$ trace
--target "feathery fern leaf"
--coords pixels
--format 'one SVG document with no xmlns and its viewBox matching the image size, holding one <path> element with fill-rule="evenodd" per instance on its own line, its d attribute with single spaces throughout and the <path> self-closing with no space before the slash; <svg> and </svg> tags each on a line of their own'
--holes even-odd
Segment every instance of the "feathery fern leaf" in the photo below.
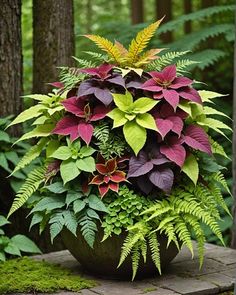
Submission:
<svg viewBox="0 0 236 295">
<path fill-rule="evenodd" d="M 44 178 L 46 169 L 45 167 L 39 167 L 30 172 L 27 178 L 22 186 L 19 190 L 14 200 L 11 208 L 9 212 L 8 217 L 12 215 L 16 210 L 23 206 L 32 194 L 36 192 L 40 185 L 44 182 Z"/>
<path fill-rule="evenodd" d="M 149 246 L 151 251 L 151 255 L 152 259 L 160 274 L 161 274 L 160 256 L 159 244 L 156 233 L 153 233 L 148 236 Z"/>
</svg>

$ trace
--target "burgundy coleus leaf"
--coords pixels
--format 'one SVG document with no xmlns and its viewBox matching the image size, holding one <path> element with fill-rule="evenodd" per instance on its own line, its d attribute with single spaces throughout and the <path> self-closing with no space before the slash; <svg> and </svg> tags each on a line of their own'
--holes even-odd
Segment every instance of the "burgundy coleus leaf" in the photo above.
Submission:
<svg viewBox="0 0 236 295">
<path fill-rule="evenodd" d="M 91 139 L 93 134 L 94 128 L 92 124 L 85 122 L 80 122 L 78 125 L 78 130 L 79 136 L 80 136 L 82 140 L 84 140 L 88 146 L 91 141 Z"/>
<path fill-rule="evenodd" d="M 189 86 L 194 82 L 192 80 L 186 77 L 176 77 L 176 65 L 171 65 L 166 67 L 160 72 L 149 72 L 149 74 L 152 78 L 146 81 L 141 87 L 141 89 L 153 92 L 153 99 L 163 99 L 167 101 L 173 108 L 175 111 L 179 103 L 180 99 L 187 97 L 186 99 L 200 103 L 201 103 L 201 99 L 196 90 L 195 90 Z"/>
<path fill-rule="evenodd" d="M 185 161 L 186 157 L 186 151 L 182 144 L 182 140 L 176 137 L 177 136 L 171 136 L 173 137 L 169 137 L 168 141 L 162 145 L 161 144 L 160 151 L 163 155 L 164 155 L 170 160 L 179 166 L 182 167 Z"/>
<path fill-rule="evenodd" d="M 162 140 L 171 130 L 175 133 L 180 137 L 183 127 L 184 126 L 182 118 L 185 116 L 181 110 L 176 110 L 178 111 L 174 112 L 172 107 L 167 104 L 163 104 L 165 105 L 162 105 L 159 111 L 154 113 L 153 116 L 154 116 L 158 132 L 162 136 Z"/>
<path fill-rule="evenodd" d="M 72 141 L 73 141 L 79 137 L 78 124 L 79 126 L 80 120 L 78 117 L 74 116 L 67 116 L 63 118 L 56 124 L 56 126 L 52 132 L 52 134 L 66 135 L 70 135 L 71 142 Z"/>
<path fill-rule="evenodd" d="M 84 73 L 89 74 L 89 75 L 97 77 L 103 80 L 104 80 L 110 77 L 111 76 L 110 71 L 113 69 L 114 65 L 104 63 L 104 64 L 101 65 L 97 67 L 91 68 L 87 68 L 79 70 Z"/>
<path fill-rule="evenodd" d="M 84 112 L 84 108 L 86 104 L 86 101 L 83 99 L 75 97 L 71 97 L 61 102 L 67 111 L 79 117 L 84 118 L 85 116 Z"/>
<path fill-rule="evenodd" d="M 191 147 L 192 148 L 209 154 L 210 156 L 212 153 L 211 147 L 207 133 L 200 127 L 195 125 L 190 125 L 185 129 L 183 139 L 184 143 Z"/>
<path fill-rule="evenodd" d="M 174 174 L 172 170 L 170 168 L 164 167 L 159 167 L 155 169 L 149 174 L 149 179 L 154 185 L 162 190 L 167 193 L 170 193 L 171 189 L 173 185 L 174 178 Z"/>
<path fill-rule="evenodd" d="M 46 169 L 45 176 L 45 182 L 47 182 L 60 171 L 60 169 L 61 161 L 59 160 L 54 160 L 53 162 L 49 163 Z"/>
<path fill-rule="evenodd" d="M 48 84 L 52 86 L 61 89 L 59 88 L 64 88 L 64 84 L 61 82 L 53 82 Z"/>
</svg>

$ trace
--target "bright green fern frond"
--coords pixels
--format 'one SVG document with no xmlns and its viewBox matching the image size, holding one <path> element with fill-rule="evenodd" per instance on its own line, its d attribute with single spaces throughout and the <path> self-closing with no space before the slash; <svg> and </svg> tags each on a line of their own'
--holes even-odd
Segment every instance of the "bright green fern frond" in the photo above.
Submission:
<svg viewBox="0 0 236 295">
<path fill-rule="evenodd" d="M 231 195 L 232 195 L 229 189 L 228 185 L 224 176 L 222 173 L 223 172 L 218 172 L 216 173 L 215 173 L 211 176 L 212 180 L 216 181 L 217 182 Z"/>
<path fill-rule="evenodd" d="M 107 57 L 106 55 L 99 53 L 90 51 L 86 51 L 84 52 L 90 56 L 90 57 L 96 61 L 102 62 L 106 61 Z"/>
<path fill-rule="evenodd" d="M 11 174 L 11 175 L 18 171 L 18 170 L 22 169 L 26 166 L 28 165 L 40 155 L 43 149 L 46 145 L 48 143 L 48 139 L 46 138 L 41 138 L 38 143 L 30 148 L 29 150 L 23 157 L 19 162 Z"/>
<path fill-rule="evenodd" d="M 158 241 L 156 233 L 153 233 L 148 236 L 149 245 L 151 253 L 151 256 L 153 261 L 159 272 L 160 275 L 161 273 L 160 256 L 159 242 Z"/>
<path fill-rule="evenodd" d="M 27 178 L 24 183 L 19 190 L 14 200 L 11 208 L 9 212 L 8 217 L 13 214 L 16 210 L 23 206 L 32 194 L 36 192 L 39 187 L 44 181 L 46 168 L 44 167 L 39 167 L 30 172 Z"/>
<path fill-rule="evenodd" d="M 193 249 L 192 241 L 191 238 L 191 234 L 186 224 L 181 216 L 179 216 L 175 221 L 175 230 L 176 234 L 181 242 L 189 249 L 192 255 L 192 257 L 194 256 Z"/>
<path fill-rule="evenodd" d="M 140 242 L 140 249 L 143 259 L 144 263 L 146 263 L 147 253 L 147 244 L 145 239 L 143 242 Z"/>
<path fill-rule="evenodd" d="M 95 127 L 94 132 L 93 134 L 96 139 L 100 142 L 105 143 L 108 141 L 109 137 L 110 128 L 108 124 L 107 123 L 103 123 Z"/>
<path fill-rule="evenodd" d="M 190 67 L 199 63 L 198 61 L 194 61 L 189 59 L 180 59 L 182 60 L 178 60 L 176 63 L 177 74 L 182 74 L 187 71 L 188 68 L 188 71 L 192 68 Z"/>
<path fill-rule="evenodd" d="M 140 258 L 139 243 L 136 243 L 132 249 L 131 257 L 132 261 L 132 270 L 133 272 L 132 277 L 132 281 L 133 281 L 137 273 L 138 268 L 139 264 Z"/>
</svg>

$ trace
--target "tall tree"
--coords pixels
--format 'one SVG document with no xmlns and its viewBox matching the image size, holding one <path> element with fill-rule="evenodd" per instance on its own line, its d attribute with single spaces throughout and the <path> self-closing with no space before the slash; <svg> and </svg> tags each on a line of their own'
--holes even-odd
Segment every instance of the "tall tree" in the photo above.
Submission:
<svg viewBox="0 0 236 295">
<path fill-rule="evenodd" d="M 136 24 L 144 22 L 144 5 L 143 0 L 131 0 L 131 16 L 132 24 Z"/>
<path fill-rule="evenodd" d="M 163 22 L 167 22 L 171 20 L 172 18 L 172 0 L 156 0 L 156 17 L 157 19 L 161 19 L 164 15 L 165 17 L 163 21 Z M 168 43 L 172 41 L 173 39 L 173 37 L 172 32 L 166 32 L 160 36 L 163 41 L 163 42 Z"/>
<path fill-rule="evenodd" d="M 21 33 L 21 0 L 1 0 L 0 17 L 0 68 L 0 116 L 4 116 L 12 114 L 17 115 L 22 109 L 22 101 L 21 97 L 22 93 L 22 60 Z M 14 135 L 18 135 L 19 129 L 15 128 L 11 130 Z"/>
<path fill-rule="evenodd" d="M 58 72 L 57 66 L 73 66 L 73 61 L 72 57 L 75 51 L 74 32 L 73 0 L 33 0 L 33 93 L 47 93 L 50 88 L 47 83 L 57 80 Z"/>
<path fill-rule="evenodd" d="M 215 5 L 215 0 L 201 0 L 201 7 L 204 8 L 205 8 Z"/>
<path fill-rule="evenodd" d="M 192 0 L 184 0 L 184 14 L 188 14 L 192 12 Z M 184 30 L 185 34 L 187 34 L 191 32 L 192 30 L 192 26 L 191 21 L 186 21 L 188 22 L 185 22 L 184 26 Z"/>
<path fill-rule="evenodd" d="M 234 44 L 234 73 L 233 92 L 233 163 L 232 167 L 233 179 L 233 195 L 234 199 L 233 212 L 233 223 L 232 236 L 231 247 L 235 249 L 236 249 L 236 41 Z M 236 10 L 235 12 L 235 29 L 236 27 Z"/>
</svg>

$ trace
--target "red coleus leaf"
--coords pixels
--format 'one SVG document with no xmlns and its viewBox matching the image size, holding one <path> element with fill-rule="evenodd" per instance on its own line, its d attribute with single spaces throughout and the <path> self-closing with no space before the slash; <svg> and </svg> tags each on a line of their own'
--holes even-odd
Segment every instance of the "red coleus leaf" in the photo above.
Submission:
<svg viewBox="0 0 236 295">
<path fill-rule="evenodd" d="M 164 99 L 175 109 L 176 109 L 179 103 L 179 95 L 177 91 L 175 90 L 167 89 L 163 89 L 162 91 Z"/>
<path fill-rule="evenodd" d="M 125 177 L 125 172 L 117 170 L 118 171 L 116 171 L 110 176 L 110 180 L 113 182 L 118 183 L 126 180 Z"/>
<path fill-rule="evenodd" d="M 48 84 L 51 85 L 54 87 L 59 88 L 63 88 L 64 86 L 65 85 L 61 82 L 53 82 Z"/>
<path fill-rule="evenodd" d="M 103 183 L 104 182 L 103 177 L 102 175 L 97 175 L 95 176 L 94 176 L 92 180 L 91 179 L 90 184 L 94 184 L 99 185 Z"/>
<path fill-rule="evenodd" d="M 202 104 L 202 101 L 200 96 L 198 92 L 194 88 L 188 87 L 186 87 L 178 91 L 179 95 L 183 98 L 187 100 L 192 101 L 197 103 Z"/>
<path fill-rule="evenodd" d="M 70 135 L 71 142 L 72 141 L 73 141 L 79 137 L 78 124 L 80 123 L 80 119 L 74 116 L 69 116 L 62 118 L 57 124 L 53 131 L 52 132 L 53 134 L 66 135 Z"/>
<path fill-rule="evenodd" d="M 162 137 L 163 140 L 164 138 L 168 132 L 172 130 L 173 126 L 173 125 L 172 121 L 171 121 L 167 119 L 156 118 L 158 119 L 155 120 L 158 132 Z"/>
<path fill-rule="evenodd" d="M 110 110 L 110 109 L 102 105 L 99 105 L 94 108 L 90 118 L 90 121 L 95 121 L 103 119 Z"/>
<path fill-rule="evenodd" d="M 107 168 L 105 164 L 102 164 L 98 163 L 97 165 L 96 163 L 96 168 L 99 173 L 103 175 L 106 175 L 108 173 Z"/>
<path fill-rule="evenodd" d="M 112 69 L 114 66 L 115 65 L 107 64 L 103 64 L 98 67 L 93 68 L 89 68 L 81 69 L 81 72 L 97 77 L 101 79 L 108 79 L 106 78 L 110 77 L 109 73 Z"/>
<path fill-rule="evenodd" d="M 82 140 L 84 140 L 87 145 L 89 145 L 90 142 L 93 134 L 94 127 L 89 123 L 84 122 L 80 122 L 78 125 L 78 130 L 79 136 L 80 136 Z"/>
<path fill-rule="evenodd" d="M 71 97 L 61 102 L 67 111 L 79 117 L 83 118 L 85 117 L 84 110 L 85 104 L 86 106 L 86 101 L 80 98 L 75 97 Z"/>
<path fill-rule="evenodd" d="M 119 184 L 117 183 L 109 183 L 109 189 L 114 190 L 112 191 L 118 192 L 119 186 Z"/>
<path fill-rule="evenodd" d="M 207 133 L 200 127 L 195 125 L 190 125 L 185 129 L 183 139 L 186 144 L 192 148 L 207 153 L 211 155 L 212 153 L 211 147 Z"/>
<path fill-rule="evenodd" d="M 105 194 L 109 191 L 109 185 L 107 184 L 101 184 L 100 186 L 99 184 L 98 190 L 99 188 L 99 192 L 102 198 L 106 195 Z"/>
<path fill-rule="evenodd" d="M 108 173 L 114 173 L 117 167 L 117 163 L 116 158 L 115 158 L 108 160 L 105 165 L 106 165 L 106 166 Z"/>
<path fill-rule="evenodd" d="M 179 139 L 175 137 L 173 137 L 169 139 L 167 143 L 162 145 L 160 148 L 160 152 L 164 155 L 170 160 L 175 163 L 179 166 L 182 167 L 185 161 L 186 157 L 186 151 L 184 147 L 182 145 L 182 141 Z"/>
</svg>

